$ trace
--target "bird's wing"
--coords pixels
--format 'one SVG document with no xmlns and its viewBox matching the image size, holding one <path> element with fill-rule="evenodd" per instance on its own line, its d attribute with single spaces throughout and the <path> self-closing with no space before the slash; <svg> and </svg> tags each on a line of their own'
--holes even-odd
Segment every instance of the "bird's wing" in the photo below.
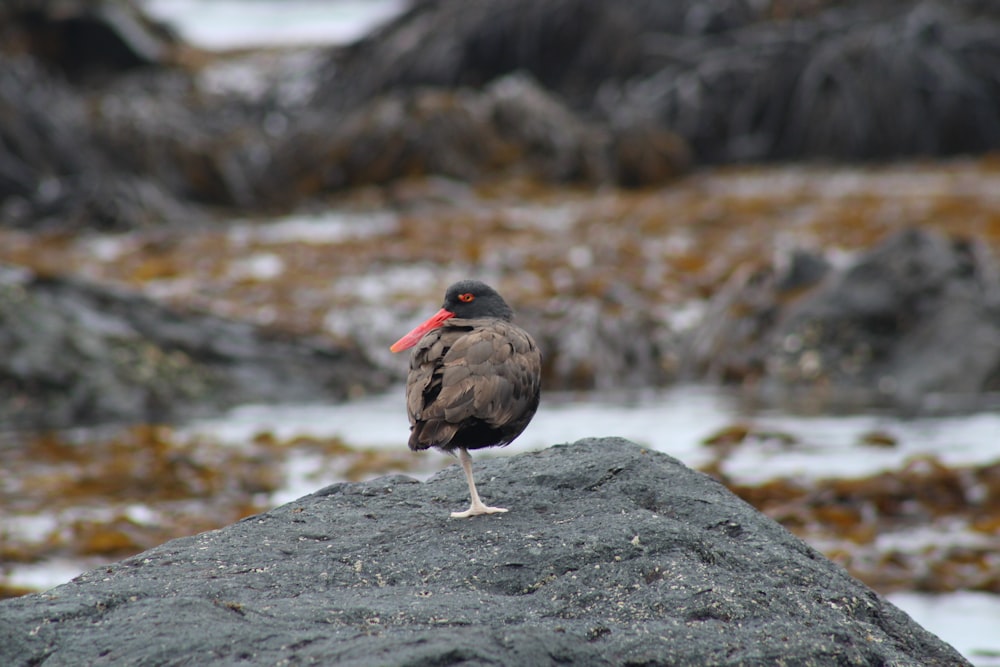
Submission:
<svg viewBox="0 0 1000 667">
<path fill-rule="evenodd" d="M 406 388 L 407 410 L 411 426 L 423 419 L 428 406 L 433 404 L 441 389 L 443 369 L 443 358 L 456 337 L 456 333 L 439 328 L 431 331 L 418 343 L 411 354 L 410 367 Z"/>
<path fill-rule="evenodd" d="M 492 321 L 489 327 L 443 327 L 435 338 L 421 341 L 421 349 L 413 354 L 407 392 L 407 406 L 412 424 L 422 423 L 420 439 L 425 445 L 446 445 L 457 429 L 456 425 L 468 419 L 477 419 L 491 426 L 504 424 L 523 414 L 538 394 L 540 355 L 536 345 L 529 335 L 514 324 Z"/>
<path fill-rule="evenodd" d="M 478 419 L 492 426 L 501 425 L 522 414 L 538 392 L 540 356 L 533 340 L 520 328 L 505 322 L 497 322 L 486 328 L 477 328 L 455 340 L 443 361 L 442 389 L 435 403 L 440 405 L 446 421 L 454 423 L 470 418 Z"/>
</svg>

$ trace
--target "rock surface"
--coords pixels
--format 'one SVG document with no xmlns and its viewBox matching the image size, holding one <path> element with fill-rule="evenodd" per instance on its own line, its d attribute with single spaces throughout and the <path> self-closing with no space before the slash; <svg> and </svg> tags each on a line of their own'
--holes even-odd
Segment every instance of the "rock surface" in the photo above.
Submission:
<svg viewBox="0 0 1000 667">
<path fill-rule="evenodd" d="M 529 74 L 573 110 L 610 128 L 653 124 L 675 133 L 691 146 L 696 162 L 802 158 L 868 159 L 895 156 L 977 152 L 1000 145 L 1000 107 L 993 73 L 1000 62 L 1000 24 L 996 10 L 974 0 L 955 2 L 868 2 L 756 3 L 737 0 L 616 3 L 587 0 L 515 1 L 500 3 L 445 0 L 422 3 L 349 49 L 336 51 L 316 95 L 324 111 L 354 108 L 381 94 L 420 87 L 478 87 L 518 70 Z"/>
<path fill-rule="evenodd" d="M 357 349 L 283 336 L 250 324 L 199 313 L 183 313 L 133 293 L 64 278 L 46 278 L 0 265 L 0 416 L 0 421 L 7 429 L 28 428 L 52 429 L 112 421 L 162 421 L 209 413 L 241 403 L 269 401 L 338 400 L 358 391 L 383 389 L 391 382 L 386 373 L 377 370 Z"/>
<path fill-rule="evenodd" d="M 26 0 L 0 6 L 0 42 L 9 47 L 0 50 L 0 159 L 0 225 L 38 228 L 122 230 L 155 225 L 183 226 L 212 219 L 218 212 L 204 205 L 254 212 L 260 202 L 252 192 L 256 184 L 268 181 L 261 173 L 266 167 L 270 138 L 263 119 L 280 117 L 280 106 L 273 98 L 246 100 L 244 95 L 229 91 L 215 92 L 199 78 L 197 70 L 181 56 L 187 48 L 164 27 L 146 17 L 139 3 L 126 0 Z"/>
<path fill-rule="evenodd" d="M 478 462 L 480 488 L 487 500 L 510 507 L 509 514 L 452 521 L 447 512 L 466 503 L 467 488 L 456 465 L 423 483 L 404 476 L 383 477 L 366 483 L 333 485 L 292 503 L 225 528 L 168 543 L 127 560 L 92 571 L 50 591 L 0 603 L 0 664 L 15 666 L 150 664 L 538 665 L 562 663 L 596 665 L 966 665 L 960 655 L 823 556 L 728 492 L 722 485 L 670 458 L 618 438 L 584 440 L 539 452 Z"/>
<path fill-rule="evenodd" d="M 0 53 L 0 172 L 0 224 L 7 226 L 124 229 L 210 219 L 222 211 L 256 214 L 293 208 L 331 190 L 435 174 L 477 181 L 514 175 L 546 181 L 641 186 L 661 184 L 686 171 L 690 163 L 827 158 L 850 160 L 933 155 L 980 154 L 1000 146 L 1000 92 L 993 73 L 1000 67 L 1000 14 L 975 0 L 910 3 L 816 2 L 787 7 L 731 0 L 621 3 L 578 0 L 479 2 L 460 0 L 414 3 L 411 9 L 354 45 L 332 49 L 314 68 L 293 60 L 258 78 L 251 92 L 209 84 L 212 57 L 198 55 L 145 14 L 135 0 L 29 0 L 0 8 L 0 40 L 13 45 Z"/>
<path fill-rule="evenodd" d="M 330 123 L 330 113 L 305 114 L 277 151 L 271 173 L 290 174 L 295 188 L 282 181 L 262 183 L 268 198 L 277 201 L 290 194 L 296 197 L 373 183 L 386 183 L 406 175 L 435 174 L 474 181 L 491 174 L 507 172 L 555 182 L 574 181 L 607 182 L 611 150 L 607 133 L 588 126 L 529 78 L 516 75 L 500 79 L 482 91 L 430 89 L 381 96 L 336 123 Z M 669 155 L 662 156 L 667 164 L 678 161 Z"/>
<path fill-rule="evenodd" d="M 172 63 L 179 41 L 167 27 L 149 18 L 137 3 L 126 0 L 16 0 L 0 6 L 0 35 L 11 52 L 23 51 L 31 53 L 49 66 L 65 74 L 74 81 L 93 81 L 126 71 Z"/>
<path fill-rule="evenodd" d="M 752 387 L 765 398 L 787 399 L 794 394 L 803 400 L 855 407 L 880 404 L 923 411 L 994 403 L 1000 390 L 1000 269 L 985 244 L 920 228 L 909 228 L 890 236 L 843 267 L 832 269 L 819 257 L 799 253 L 784 267 L 769 267 L 736 275 L 730 285 L 715 297 L 703 322 L 692 333 L 686 362 L 709 377 Z"/>
</svg>

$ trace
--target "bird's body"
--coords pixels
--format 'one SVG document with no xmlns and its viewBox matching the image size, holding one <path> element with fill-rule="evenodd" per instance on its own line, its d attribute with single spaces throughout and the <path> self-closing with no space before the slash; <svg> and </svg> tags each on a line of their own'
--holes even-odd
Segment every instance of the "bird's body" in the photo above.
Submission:
<svg viewBox="0 0 1000 667">
<path fill-rule="evenodd" d="M 413 346 L 406 391 L 407 409 L 411 425 L 409 447 L 414 451 L 435 447 L 458 455 L 465 470 L 473 503 L 468 511 L 452 516 L 470 516 L 507 510 L 488 507 L 481 502 L 473 480 L 468 450 L 507 445 L 521 434 L 535 414 L 539 402 L 541 358 L 538 348 L 531 336 L 511 321 L 513 311 L 493 289 L 479 281 L 461 281 L 448 289 L 443 307 L 437 314 L 405 336 L 392 347 L 394 352 Z"/>
<path fill-rule="evenodd" d="M 412 426 L 409 447 L 415 451 L 435 447 L 447 450 L 459 448 L 472 449 L 506 445 L 520 435 L 535 413 L 539 400 L 538 370 L 540 361 L 534 341 L 519 327 L 504 321 L 449 319 L 445 324 L 425 335 L 412 354 L 407 392 L 407 408 Z"/>
</svg>

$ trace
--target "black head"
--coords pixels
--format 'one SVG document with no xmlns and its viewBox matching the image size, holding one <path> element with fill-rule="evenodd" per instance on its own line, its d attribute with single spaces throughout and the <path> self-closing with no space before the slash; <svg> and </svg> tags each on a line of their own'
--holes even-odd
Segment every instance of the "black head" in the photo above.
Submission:
<svg viewBox="0 0 1000 667">
<path fill-rule="evenodd" d="M 498 293 L 492 288 L 481 281 L 471 280 L 464 280 L 453 284 L 447 289 L 444 302 L 442 307 L 451 312 L 458 318 L 466 319 L 489 318 L 496 318 L 510 321 L 513 316 L 513 311 Z"/>
</svg>

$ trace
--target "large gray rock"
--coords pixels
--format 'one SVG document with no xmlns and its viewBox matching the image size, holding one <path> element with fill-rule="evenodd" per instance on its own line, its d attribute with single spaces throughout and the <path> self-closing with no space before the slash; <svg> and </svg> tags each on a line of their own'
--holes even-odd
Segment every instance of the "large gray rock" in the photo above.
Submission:
<svg viewBox="0 0 1000 667">
<path fill-rule="evenodd" d="M 1000 107 L 994 75 L 1000 61 L 1000 14 L 995 5 L 974 0 L 909 2 L 833 2 L 787 3 L 777 12 L 773 4 L 739 0 L 700 0 L 617 2 L 586 0 L 509 0 L 503 3 L 463 0 L 423 2 L 351 47 L 334 51 L 317 90 L 316 101 L 324 112 L 357 107 L 382 94 L 420 87 L 479 87 L 513 72 L 526 72 L 576 112 L 612 127 L 653 125 L 675 133 L 691 147 L 696 162 L 815 158 L 860 159 L 976 153 L 1000 146 Z"/>
<path fill-rule="evenodd" d="M 11 46 L 0 52 L 0 209 L 0 225 L 34 228 L 122 230 L 155 225 L 182 226 L 211 220 L 223 208 L 260 213 L 260 201 L 256 194 L 257 183 L 267 183 L 271 130 L 280 120 L 284 99 L 279 100 L 279 74 L 261 74 L 261 81 L 274 81 L 275 90 L 248 99 L 250 93 L 217 92 L 200 78 L 195 69 L 180 66 L 193 55 L 163 26 L 148 18 L 135 0 L 22 0 L 0 3 L 0 43 Z"/>
<path fill-rule="evenodd" d="M 359 484 L 336 484 L 297 501 L 217 531 L 173 541 L 127 560 L 92 571 L 57 589 L 0 603 L 0 665 L 324 664 L 329 665 L 540 665 L 562 663 L 593 665 L 966 665 L 960 655 L 826 558 L 734 496 L 720 484 L 668 457 L 617 438 L 585 440 L 539 452 L 478 463 L 480 487 L 487 500 L 511 508 L 508 514 L 465 520 L 449 520 L 447 511 L 465 506 L 467 489 L 457 465 L 423 483 L 401 475 Z"/>
<path fill-rule="evenodd" d="M 48 66 L 79 82 L 86 82 L 140 68 L 170 65 L 179 40 L 166 26 L 149 18 L 135 0 L 15 0 L 0 7 L 0 37 L 13 46 L 13 51 L 23 50 L 30 53 Z"/>
<path fill-rule="evenodd" d="M 376 368 L 357 348 L 285 335 L 250 323 L 171 308 L 137 293 L 67 278 L 41 276 L 0 264 L 0 423 L 7 429 L 30 428 L 51 429 L 115 421 L 160 422 L 208 414 L 239 404 L 274 401 L 338 400 L 368 391 L 385 389 L 390 381 L 388 374 Z"/>
<path fill-rule="evenodd" d="M 737 275 L 712 301 L 705 319 L 692 333 L 684 361 L 695 374 L 742 384 L 769 401 L 799 401 L 847 408 L 883 405 L 919 411 L 996 407 L 1000 388 L 1000 268 L 987 245 L 974 239 L 948 236 L 930 229 L 908 228 L 889 236 L 874 247 L 858 255 L 849 265 L 834 269 L 815 256 L 800 253 L 786 265 Z"/>
<path fill-rule="evenodd" d="M 290 174 L 296 186 L 290 188 L 285 181 L 267 177 L 259 187 L 273 200 L 372 183 L 384 183 L 408 175 L 431 173 L 473 180 L 491 172 L 511 172 L 531 175 L 549 181 L 585 181 L 598 182 L 607 180 L 610 152 L 608 134 L 587 125 L 528 77 L 512 76 L 499 80 L 484 91 L 427 89 L 382 96 L 331 125 L 329 113 L 309 114 L 299 120 L 282 147 L 276 151 L 273 173 Z"/>
</svg>

